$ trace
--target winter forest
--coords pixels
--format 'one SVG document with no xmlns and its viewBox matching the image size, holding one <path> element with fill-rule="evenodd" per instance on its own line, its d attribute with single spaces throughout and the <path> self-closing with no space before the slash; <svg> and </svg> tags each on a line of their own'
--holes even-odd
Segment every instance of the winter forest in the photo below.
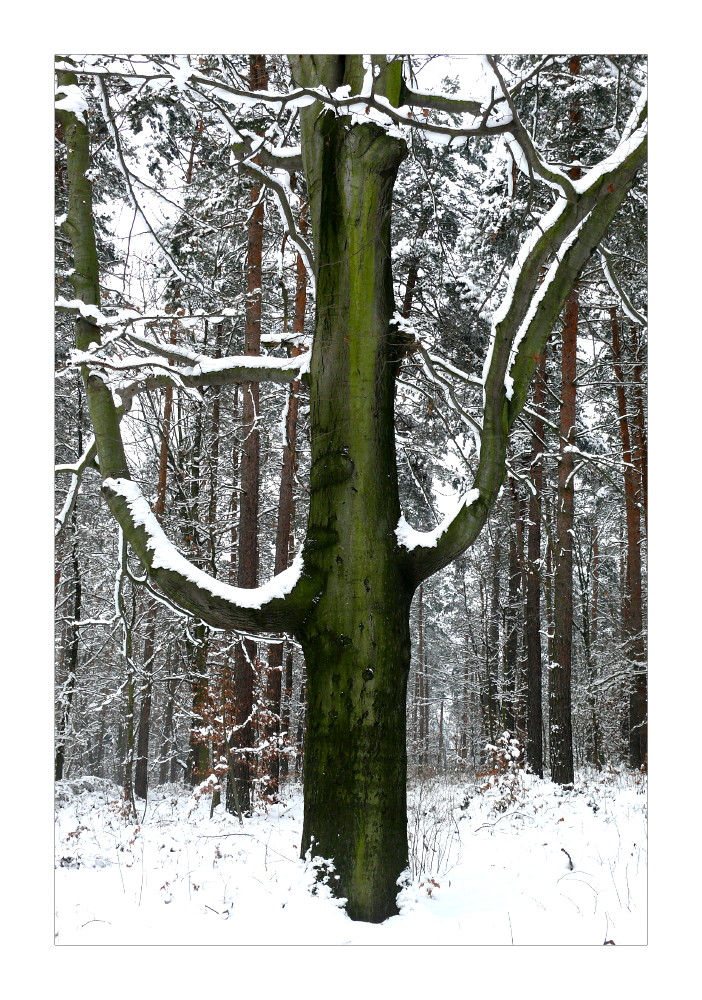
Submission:
<svg viewBox="0 0 702 1000">
<path fill-rule="evenodd" d="M 647 65 L 643 55 L 60 55 L 55 60 L 55 939 L 57 944 L 645 944 L 647 939 Z"/>
</svg>

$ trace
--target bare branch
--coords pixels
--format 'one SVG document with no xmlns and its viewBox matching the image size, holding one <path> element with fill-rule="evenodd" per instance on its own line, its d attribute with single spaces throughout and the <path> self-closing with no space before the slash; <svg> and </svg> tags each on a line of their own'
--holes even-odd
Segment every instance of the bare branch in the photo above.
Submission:
<svg viewBox="0 0 702 1000">
<path fill-rule="evenodd" d="M 69 465 L 56 465 L 55 474 L 70 472 L 71 480 L 62 509 L 55 517 L 55 537 L 59 536 L 74 508 L 80 488 L 83 474 L 86 468 L 93 467 L 95 463 L 97 453 L 96 442 L 93 435 L 88 446 L 76 463 Z"/>
</svg>

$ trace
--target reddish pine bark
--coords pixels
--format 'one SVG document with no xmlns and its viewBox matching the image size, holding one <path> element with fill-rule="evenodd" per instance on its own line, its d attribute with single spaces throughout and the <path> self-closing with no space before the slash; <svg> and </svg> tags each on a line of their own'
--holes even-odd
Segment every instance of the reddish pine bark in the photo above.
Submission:
<svg viewBox="0 0 702 1000">
<path fill-rule="evenodd" d="M 645 764 L 647 751 L 647 683 L 643 629 L 641 552 L 641 511 L 637 502 L 641 494 L 639 473 L 634 463 L 629 423 L 617 308 L 611 308 L 610 313 L 612 332 L 612 345 L 619 417 L 619 425 L 624 471 L 626 530 L 626 554 L 625 591 L 623 607 L 623 627 L 625 650 L 634 670 L 629 702 L 629 758 L 631 767 L 640 768 Z"/>
<path fill-rule="evenodd" d="M 545 396 L 546 372 L 546 357 L 544 353 L 536 374 L 533 399 L 532 438 L 530 468 L 534 491 L 529 497 L 527 544 L 527 569 L 525 615 L 525 630 L 527 661 L 527 760 L 533 772 L 543 778 L 543 735 L 541 613 L 540 604 L 541 582 L 540 560 L 541 556 L 541 515 L 543 480 L 544 421 L 542 415 Z"/>
<path fill-rule="evenodd" d="M 647 465 L 647 439 L 645 419 L 645 398 L 643 382 L 643 375 L 644 347 L 641 342 L 639 331 L 636 325 L 631 325 L 631 332 L 634 361 L 632 369 L 633 395 L 632 450 L 633 461 L 637 469 L 640 481 L 640 488 L 638 492 L 638 498 L 642 511 L 644 532 L 647 532 L 647 504 L 648 488 Z"/>
<path fill-rule="evenodd" d="M 259 550 L 258 543 L 260 438 L 257 426 L 260 400 L 258 383 L 247 383 L 242 386 L 242 418 L 244 445 L 241 460 L 241 483 L 237 579 L 238 587 L 249 588 L 257 587 Z M 248 812 L 251 807 L 251 753 L 254 737 L 254 729 L 252 720 L 254 684 L 258 661 L 257 643 L 245 638 L 238 645 L 235 653 L 234 676 L 235 699 L 232 741 L 232 778 L 236 786 L 228 800 L 229 811 Z M 262 262 L 264 209 L 259 185 L 253 184 L 250 197 L 252 208 L 248 229 L 248 246 L 246 272 L 246 309 L 244 355 L 260 355 Z M 268 82 L 264 55 L 251 55 L 249 83 L 252 90 L 267 90 Z"/>
</svg>

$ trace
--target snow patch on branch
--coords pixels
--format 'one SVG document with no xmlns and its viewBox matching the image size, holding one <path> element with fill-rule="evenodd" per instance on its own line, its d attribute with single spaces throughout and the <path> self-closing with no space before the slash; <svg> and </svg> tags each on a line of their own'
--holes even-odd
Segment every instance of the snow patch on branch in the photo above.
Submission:
<svg viewBox="0 0 702 1000">
<path fill-rule="evenodd" d="M 622 141 L 628 140 L 635 131 L 640 117 L 647 103 L 648 96 L 647 87 L 644 87 L 641 92 L 624 128 L 622 135 Z"/>
<path fill-rule="evenodd" d="M 647 122 L 644 122 L 639 128 L 621 142 L 613 152 L 604 158 L 580 178 L 573 181 L 573 186 L 578 194 L 585 194 L 604 175 L 617 169 L 624 161 L 644 140 L 647 134 Z"/>
<path fill-rule="evenodd" d="M 216 358 L 201 356 L 194 368 L 182 369 L 181 374 L 188 376 L 204 374 L 240 367 L 244 368 L 288 371 L 292 369 L 297 369 L 301 375 L 309 371 L 310 359 L 309 351 L 295 357 L 289 358 L 280 358 L 268 356 L 245 355 Z"/>
<path fill-rule="evenodd" d="M 507 282 L 507 289 L 500 304 L 493 314 L 489 346 L 483 367 L 482 380 L 485 385 L 491 367 L 494 345 L 497 333 L 497 328 L 504 320 L 508 314 L 513 302 L 513 297 L 522 269 L 532 253 L 537 243 L 546 232 L 554 227 L 568 205 L 567 199 L 561 195 L 552 207 L 535 225 L 521 247 L 515 261 L 510 270 Z M 505 383 L 508 393 L 508 398 L 511 398 L 511 378 L 506 374 Z"/>
<path fill-rule="evenodd" d="M 222 598 L 238 608 L 259 609 L 276 599 L 281 599 L 290 594 L 302 575 L 303 559 L 301 550 L 295 557 L 291 566 L 260 587 L 249 589 L 235 587 L 216 579 L 195 566 L 179 552 L 167 537 L 138 485 L 130 480 L 122 478 L 106 478 L 102 485 L 126 500 L 133 524 L 144 528 L 148 537 L 147 548 L 153 552 L 152 569 L 161 568 L 178 574 L 215 597 Z"/>
<path fill-rule="evenodd" d="M 403 515 L 400 516 L 395 532 L 399 545 L 409 551 L 413 550 L 419 547 L 435 548 L 439 540 L 446 532 L 461 511 L 463 507 L 469 507 L 480 497 L 479 490 L 474 488 L 470 490 L 460 498 L 454 509 L 450 511 L 436 528 L 430 531 L 418 531 L 410 526 Z"/>
<path fill-rule="evenodd" d="M 181 93 L 187 92 L 189 80 L 193 76 L 194 71 L 185 56 L 177 56 L 178 67 L 169 70 L 171 76 L 176 86 Z"/>
<path fill-rule="evenodd" d="M 56 90 L 56 96 L 60 98 L 55 104 L 55 108 L 64 111 L 72 112 L 81 122 L 86 123 L 86 113 L 88 110 L 88 103 L 80 87 L 74 84 L 59 86 Z"/>
<path fill-rule="evenodd" d="M 511 401 L 513 394 L 513 379 L 510 373 L 517 356 L 519 347 L 527 332 L 540 306 L 557 274 L 560 265 L 569 249 L 575 242 L 582 227 L 589 218 L 591 213 L 587 214 L 563 242 L 556 253 L 545 277 L 531 301 L 526 314 L 518 330 L 512 345 L 504 382 L 507 399 Z"/>
</svg>

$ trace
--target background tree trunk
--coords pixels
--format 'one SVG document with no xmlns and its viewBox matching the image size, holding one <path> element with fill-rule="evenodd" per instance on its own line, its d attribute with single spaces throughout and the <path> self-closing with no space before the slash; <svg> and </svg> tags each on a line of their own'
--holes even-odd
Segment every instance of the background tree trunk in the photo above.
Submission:
<svg viewBox="0 0 702 1000">
<path fill-rule="evenodd" d="M 299 382 L 295 381 L 291 386 L 288 398 L 285 426 L 285 436 L 279 494 L 274 573 L 278 574 L 290 566 L 292 551 L 292 525 L 294 513 L 294 481 L 297 465 L 297 447 L 296 443 Z M 273 796 L 277 791 L 281 773 L 281 748 L 278 744 L 281 731 L 282 693 L 282 677 L 285 647 L 282 641 L 269 646 L 266 699 L 269 716 L 266 735 L 275 748 L 270 763 L 270 779 L 268 794 Z M 296 290 L 292 333 L 303 334 L 306 306 L 307 273 L 301 254 L 297 254 L 296 263 Z M 305 236 L 307 232 L 306 213 L 303 206 L 299 226 L 300 234 Z M 297 356 L 302 352 L 294 345 L 290 350 L 291 356 Z"/>
<path fill-rule="evenodd" d="M 146 799 L 148 788 L 148 761 L 152 703 L 154 662 L 156 646 L 158 603 L 152 599 L 148 599 L 148 622 L 143 654 L 143 675 L 138 728 L 134 791 L 136 797 Z M 173 400 L 173 389 L 169 385 L 164 392 L 164 407 L 159 454 L 159 466 L 156 502 L 154 506 L 154 513 L 160 522 L 163 518 L 166 500 L 168 460 Z M 176 343 L 176 333 L 175 324 L 171 326 L 171 343 Z"/>
<path fill-rule="evenodd" d="M 519 642 L 519 612 L 521 608 L 521 560 L 519 543 L 521 532 L 520 504 L 514 479 L 509 479 L 510 521 L 508 556 L 508 589 L 505 619 L 504 658 L 504 684 L 502 717 L 505 729 L 515 733 L 517 726 L 517 705 Z"/>
<path fill-rule="evenodd" d="M 551 778 L 559 784 L 572 784 L 574 777 L 572 730 L 572 643 L 573 621 L 573 540 L 575 492 L 574 475 L 575 464 L 573 452 L 576 428 L 576 377 L 579 312 L 579 291 L 576 283 L 566 304 L 562 340 L 561 373 L 562 377 L 559 431 L 560 449 L 558 475 L 554 593 L 554 630 L 553 659 L 549 673 L 549 713 Z M 572 134 L 576 134 L 581 115 L 577 97 L 572 100 L 569 116 Z M 569 71 L 576 77 L 580 72 L 580 58 L 576 56 L 569 60 Z M 577 179 L 583 174 L 579 167 L 569 169 L 570 178 Z"/>
<path fill-rule="evenodd" d="M 501 720 L 501 704 L 499 684 L 500 644 L 500 621 L 502 616 L 500 591 L 501 587 L 500 573 L 502 553 L 502 541 L 498 527 L 496 533 L 492 556 L 489 613 L 487 632 L 486 661 L 486 683 L 487 729 L 489 742 L 495 744 Z"/>
<path fill-rule="evenodd" d="M 559 431 L 560 437 L 560 454 L 558 472 L 554 591 L 554 626 L 553 659 L 549 672 L 549 729 L 551 772 L 552 780 L 560 784 L 572 784 L 574 777 L 571 700 L 573 597 L 574 458 L 572 448 L 575 441 L 576 399 L 576 358 L 579 309 L 577 290 L 574 290 L 566 306 L 562 343 L 562 381 Z"/>
<path fill-rule="evenodd" d="M 247 383 L 242 386 L 242 421 L 244 440 L 241 462 L 241 486 L 238 546 L 237 586 L 251 589 L 258 585 L 258 541 L 260 436 L 257 424 L 260 408 L 259 383 Z M 227 810 L 247 813 L 251 810 L 252 776 L 251 756 L 254 739 L 253 714 L 254 690 L 258 661 L 258 646 L 252 639 L 242 639 L 235 650 L 234 677 L 235 706 L 234 711 L 234 729 L 230 745 L 230 785 L 237 784 L 227 797 Z M 244 355 L 260 355 L 262 284 L 262 263 L 264 208 L 261 186 L 254 183 L 250 197 L 252 211 L 249 219 L 246 276 L 246 311 Z M 269 87 L 264 55 L 251 55 L 249 67 L 249 84 L 252 90 L 265 90 Z"/>
<path fill-rule="evenodd" d="M 544 351 L 536 373 L 533 398 L 532 437 L 530 466 L 531 478 L 534 489 L 529 495 L 527 544 L 527 572 L 525 614 L 525 631 L 527 662 L 527 736 L 526 757 L 532 772 L 543 778 L 543 740 L 541 610 L 540 605 L 541 583 L 541 528 L 543 477 L 544 423 L 542 412 L 545 400 L 546 366 L 546 355 Z"/>
<path fill-rule="evenodd" d="M 617 394 L 625 492 L 626 545 L 625 596 L 623 610 L 624 649 L 632 667 L 632 681 L 629 702 L 629 764 L 638 769 L 645 764 L 647 749 L 647 683 L 643 626 L 641 554 L 641 511 L 637 501 L 643 494 L 639 472 L 634 463 L 630 431 L 617 308 L 610 309 L 612 333 L 612 346 Z"/>
</svg>

